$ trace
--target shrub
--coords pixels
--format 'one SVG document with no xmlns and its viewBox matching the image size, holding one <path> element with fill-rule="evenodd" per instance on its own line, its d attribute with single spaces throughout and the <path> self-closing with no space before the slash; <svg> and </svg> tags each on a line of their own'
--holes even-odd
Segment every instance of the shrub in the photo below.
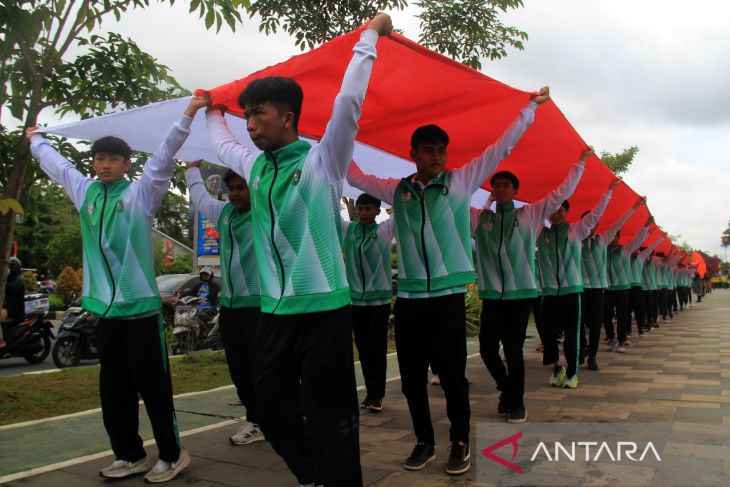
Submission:
<svg viewBox="0 0 730 487">
<path fill-rule="evenodd" d="M 49 294 L 48 296 L 49 306 L 52 311 L 62 310 L 66 308 L 62 297 L 57 294 Z"/>
<path fill-rule="evenodd" d="M 81 295 L 82 283 L 77 274 L 70 266 L 66 266 L 56 280 L 56 294 L 60 296 L 65 306 L 67 306 Z"/>
<path fill-rule="evenodd" d="M 26 294 L 37 292 L 39 288 L 38 283 L 34 274 L 30 271 L 26 271 L 22 273 L 21 277 L 25 290 Z"/>
</svg>

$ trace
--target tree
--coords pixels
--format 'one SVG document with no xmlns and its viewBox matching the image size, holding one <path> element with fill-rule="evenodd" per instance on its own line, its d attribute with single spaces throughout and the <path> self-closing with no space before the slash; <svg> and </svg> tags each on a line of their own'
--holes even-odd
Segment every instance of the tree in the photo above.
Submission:
<svg viewBox="0 0 730 487">
<path fill-rule="evenodd" d="M 28 147 L 22 136 L 23 128 L 35 126 L 41 110 L 50 109 L 59 114 L 72 113 L 85 117 L 99 115 L 115 109 L 139 106 L 186 93 L 168 72 L 168 68 L 140 49 L 135 42 L 113 32 L 103 36 L 93 34 L 94 29 L 106 18 L 113 16 L 118 19 L 131 8 L 147 8 L 150 0 L 0 0 L 0 192 L 2 199 L 23 203 L 23 197 L 37 178 Z M 224 21 L 232 28 L 241 20 L 241 10 L 249 6 L 247 0 L 193 0 L 190 11 L 205 15 L 205 26 L 220 29 Z M 0 276 L 6 272 L 16 223 L 15 210 L 11 208 L 0 217 Z M 20 130 L 9 131 L 3 123 L 6 110 L 21 123 Z M 0 296 L 4 295 L 5 281 L 0 279 Z M 83 52 L 73 58 L 68 54 L 74 50 Z"/>
<path fill-rule="evenodd" d="M 600 158 L 612 172 L 617 175 L 620 175 L 628 171 L 629 166 L 630 166 L 639 150 L 638 146 L 632 146 L 617 153 L 601 152 Z"/>
<path fill-rule="evenodd" d="M 63 301 L 64 306 L 67 306 L 81 295 L 82 286 L 82 282 L 79 278 L 78 273 L 72 269 L 73 268 L 66 266 L 59 275 L 56 281 L 56 294 L 60 296 Z"/>
<path fill-rule="evenodd" d="M 730 245 L 730 220 L 728 223 L 728 227 L 723 233 L 721 236 L 721 245 L 726 248 Z"/>
</svg>

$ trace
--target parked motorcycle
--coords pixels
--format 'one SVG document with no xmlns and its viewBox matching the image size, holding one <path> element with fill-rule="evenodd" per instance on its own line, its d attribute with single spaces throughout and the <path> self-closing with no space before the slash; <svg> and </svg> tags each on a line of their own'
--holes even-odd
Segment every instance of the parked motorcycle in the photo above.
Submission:
<svg viewBox="0 0 730 487">
<path fill-rule="evenodd" d="M 67 315 L 60 326 L 57 338 L 53 348 L 52 357 L 55 364 L 58 368 L 77 366 L 81 360 L 98 359 L 97 336 L 98 317 L 78 307 L 70 307 L 67 311 Z"/>
<path fill-rule="evenodd" d="M 26 315 L 23 321 L 13 325 L 3 324 L 3 331 L 7 346 L 0 348 L 0 359 L 16 357 L 21 357 L 32 364 L 39 363 L 46 359 L 51 350 L 51 340 L 54 336 L 52 331 L 53 325 L 45 319 L 48 313 L 46 310 L 38 310 Z"/>
<path fill-rule="evenodd" d="M 200 350 L 210 348 L 217 350 L 222 348 L 218 324 L 218 313 L 215 307 L 202 311 L 197 306 L 201 299 L 195 295 L 181 298 L 175 310 L 173 331 L 171 341 L 171 349 L 173 354 L 180 354 L 195 350 Z"/>
</svg>

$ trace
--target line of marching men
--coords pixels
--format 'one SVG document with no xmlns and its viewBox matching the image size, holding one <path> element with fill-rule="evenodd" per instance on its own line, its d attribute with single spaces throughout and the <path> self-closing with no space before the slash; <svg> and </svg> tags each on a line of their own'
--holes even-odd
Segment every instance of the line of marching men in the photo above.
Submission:
<svg viewBox="0 0 730 487">
<path fill-rule="evenodd" d="M 677 269 L 678 256 L 650 256 L 653 248 L 640 249 L 651 222 L 629 244 L 619 245 L 618 231 L 630 214 L 598 236 L 594 231 L 619 181 L 614 180 L 592 210 L 568 224 L 569 200 L 583 172 L 590 150 L 582 154 L 561 184 L 540 201 L 519 207 L 514 202 L 521 186 L 517 174 L 495 170 L 532 123 L 539 106 L 550 98 L 547 86 L 533 94 L 505 132 L 473 160 L 455 169 L 446 169 L 449 135 L 437 125 L 423 125 L 413 130 L 409 153 L 417 171 L 398 180 L 364 174 L 352 160 L 361 109 L 377 54 L 377 39 L 393 30 L 389 16 L 379 13 L 360 34 L 322 139 L 313 145 L 299 139 L 298 126 L 303 100 L 302 88 L 292 78 L 266 77 L 251 81 L 238 98 L 255 151 L 240 143 L 228 128 L 221 107 L 213 106 L 209 94 L 194 98 L 134 182 L 124 177 L 131 166 L 131 149 L 124 140 L 111 136 L 95 140 L 91 149 L 96 180 L 82 174 L 33 128 L 26 131 L 32 152 L 50 178 L 62 185 L 80 214 L 84 253 L 83 308 L 99 316 L 101 411 L 116 459 L 99 473 L 109 479 L 144 473 L 147 482 L 168 482 L 189 464 L 192 456 L 180 445 L 157 289 L 150 226 L 174 173 L 174 157 L 190 132 L 195 112 L 205 107 L 207 129 L 220 161 L 231 170 L 224 176 L 230 201 L 220 201 L 207 194 L 196 162 L 186 164 L 186 178 L 192 203 L 219 228 L 221 253 L 220 327 L 232 378 L 247 413 L 247 422 L 230 440 L 237 445 L 267 439 L 302 486 L 362 486 L 359 441 L 359 407 L 381 411 L 384 390 L 387 331 L 391 297 L 391 241 L 396 240 L 398 287 L 394 310 L 396 347 L 402 385 L 417 442 L 402 464 L 409 470 L 419 470 L 437 457 L 427 391 L 429 363 L 437 368 L 450 423 L 447 474 L 458 475 L 470 470 L 470 407 L 466 365 L 466 290 L 476 281 L 482 306 L 479 340 L 481 357 L 501 392 L 496 411 L 514 424 L 526 421 L 523 348 L 529 317 L 538 304 L 544 364 L 552 367 L 551 384 L 577 388 L 584 321 L 587 332 L 586 357 L 595 369 L 601 316 L 613 350 L 625 351 L 630 306 L 643 331 L 656 324 L 656 315 L 667 315 L 674 285 L 684 289 L 686 269 Z M 138 395 L 142 395 L 159 449 L 159 461 L 151 465 L 138 432 Z M 357 200 L 359 221 L 344 224 L 339 217 L 343 180 L 367 194 Z M 353 331 L 365 377 L 367 397 L 358 405 L 352 349 Z M 494 207 L 470 208 L 471 197 L 489 177 Z M 390 221 L 374 222 L 381 200 L 394 208 Z M 561 362 L 557 338 L 562 335 L 565 366 Z M 619 323 L 615 333 L 611 326 L 615 314 Z"/>
</svg>

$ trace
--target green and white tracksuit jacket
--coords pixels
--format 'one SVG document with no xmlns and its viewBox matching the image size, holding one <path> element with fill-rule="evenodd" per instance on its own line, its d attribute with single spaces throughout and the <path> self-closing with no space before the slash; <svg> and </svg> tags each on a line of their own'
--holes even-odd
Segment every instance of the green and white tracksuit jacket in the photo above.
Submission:
<svg viewBox="0 0 730 487">
<path fill-rule="evenodd" d="M 632 253 L 630 261 L 631 281 L 631 287 L 641 287 L 642 285 L 643 268 L 647 259 L 658 245 L 663 241 L 663 238 L 659 238 L 653 243 L 645 249 L 637 253 Z"/>
<path fill-rule="evenodd" d="M 582 241 L 581 256 L 581 268 L 583 279 L 583 287 L 589 289 L 605 289 L 608 287 L 607 266 L 607 248 L 610 243 L 629 218 L 634 214 L 635 210 L 632 206 L 618 221 L 616 221 L 612 226 L 601 233 L 590 236 Z"/>
<path fill-rule="evenodd" d="M 54 181 L 62 185 L 80 215 L 83 244 L 83 269 L 82 308 L 98 316 L 111 319 L 129 319 L 147 316 L 160 311 L 161 305 L 154 268 L 154 252 L 151 235 L 152 223 L 155 213 L 168 190 L 174 167 L 173 157 L 186 139 L 190 131 L 191 117 L 185 116 L 170 129 L 165 139 L 144 166 L 141 177 L 135 181 L 122 179 L 106 184 L 83 175 L 67 160 L 57 152 L 45 138 L 38 136 L 32 138 L 31 147 L 32 155 L 39 160 L 43 171 Z"/>
<path fill-rule="evenodd" d="M 474 236 L 477 261 L 477 279 L 480 299 L 524 299 L 537 297 L 539 286 L 536 280 L 535 257 L 535 249 L 537 234 L 544 224 L 545 219 L 560 208 L 561 204 L 572 195 L 584 171 L 584 164 L 580 161 L 572 166 L 565 180 L 544 198 L 532 204 L 517 208 L 510 202 L 502 205 L 497 204 L 495 210 L 471 208 L 471 229 Z"/>
<path fill-rule="evenodd" d="M 391 247 L 394 236 L 395 219 L 391 216 L 387 221 L 380 223 L 374 222 L 366 225 L 356 222 L 343 222 L 343 243 L 342 248 L 350 290 L 350 295 L 353 305 L 360 306 L 373 306 L 391 303 L 392 289 L 391 260 Z"/>
<path fill-rule="evenodd" d="M 630 242 L 624 245 L 609 246 L 607 254 L 608 282 L 608 291 L 617 291 L 630 289 L 632 280 L 631 260 L 631 255 L 641 244 L 646 238 L 649 231 L 649 227 L 643 227 Z"/>
<path fill-rule="evenodd" d="M 678 286 L 681 287 L 690 289 L 692 286 L 692 276 L 695 272 L 691 269 L 688 268 L 678 269 Z"/>
<path fill-rule="evenodd" d="M 393 206 L 396 223 L 396 232 L 398 271 L 398 296 L 405 298 L 427 298 L 466 292 L 466 284 L 475 282 L 470 231 L 470 203 L 472 195 L 480 186 L 501 160 L 507 156 L 533 120 L 537 104 L 530 102 L 498 140 L 480 155 L 464 166 L 451 170 L 444 171 L 424 185 L 416 179 L 415 174 L 402 179 L 383 179 L 370 175 L 365 175 L 355 163 L 351 164 L 347 177 L 349 184 Z"/>
<path fill-rule="evenodd" d="M 655 269 L 656 277 L 656 286 L 658 290 L 668 289 L 667 271 L 666 262 L 665 258 L 656 256 L 651 259 Z"/>
<path fill-rule="evenodd" d="M 653 258 L 650 253 L 645 259 L 641 271 L 640 284 L 643 291 L 653 291 L 657 289 L 656 276 L 657 270 L 653 263 Z M 649 248 L 653 250 L 664 241 L 664 237 L 659 237 Z"/>
<path fill-rule="evenodd" d="M 259 152 L 250 150 L 233 136 L 219 110 L 207 111 L 207 121 L 210 138 L 220 160 L 247 180 L 250 186 L 254 245 L 260 278 L 261 312 L 286 315 L 328 311 L 350 305 L 350 295 L 341 248 L 341 223 L 339 204 L 343 181 L 354 150 L 357 125 L 376 53 L 377 32 L 365 29 L 353 49 L 354 53 L 344 76 L 340 92 L 335 101 L 332 116 L 319 143 L 311 146 L 305 141 L 299 140 L 273 151 Z"/>
<path fill-rule="evenodd" d="M 252 214 L 250 210 L 238 210 L 229 201 L 221 201 L 209 194 L 202 179 L 198 168 L 192 168 L 185 171 L 186 182 L 192 204 L 210 221 L 215 222 L 220 236 L 221 288 L 219 299 L 220 305 L 229 308 L 260 308 L 259 276 L 253 244 Z"/>
<path fill-rule="evenodd" d="M 603 214 L 610 200 L 611 194 L 610 189 L 601 198 L 593 209 L 576 223 L 570 224 L 566 222 L 549 228 L 544 227 L 537 240 L 537 252 L 541 275 L 543 296 L 559 296 L 583 292 L 583 280 L 581 270 L 581 246 L 582 242 L 596 225 Z"/>
</svg>

